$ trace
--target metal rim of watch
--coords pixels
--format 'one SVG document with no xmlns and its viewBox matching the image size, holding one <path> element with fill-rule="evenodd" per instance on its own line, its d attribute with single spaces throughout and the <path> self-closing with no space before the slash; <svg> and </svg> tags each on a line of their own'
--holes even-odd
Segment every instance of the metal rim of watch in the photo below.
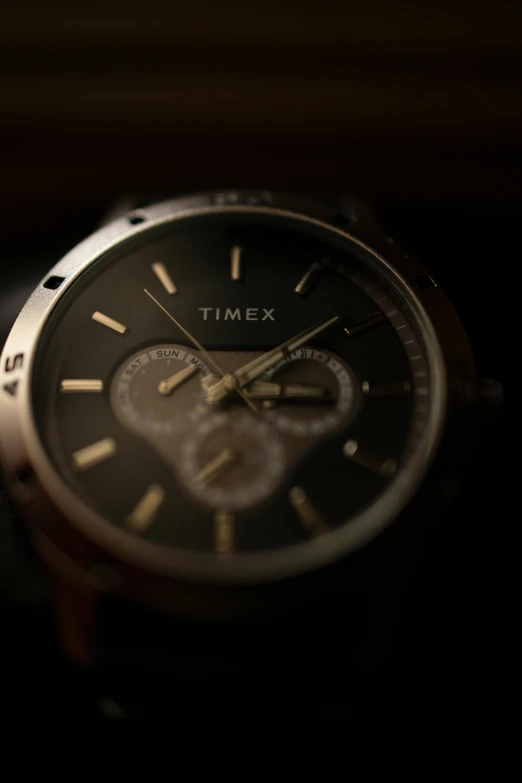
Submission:
<svg viewBox="0 0 522 783">
<path fill-rule="evenodd" d="M 325 220 L 298 210 L 302 203 L 299 198 L 294 212 L 285 200 L 284 209 L 274 204 L 252 203 L 252 196 L 247 203 L 215 203 L 212 193 L 188 198 L 165 201 L 140 210 L 140 222 L 122 217 L 96 231 L 67 254 L 46 276 L 54 275 L 67 279 L 58 290 L 51 290 L 39 285 L 22 310 L 4 347 L 0 369 L 0 390 L 5 382 L 18 381 L 18 393 L 14 396 L 0 395 L 0 419 L 3 423 L 0 444 L 4 465 L 15 501 L 31 510 L 27 515 L 33 527 L 44 531 L 56 546 L 82 568 L 92 557 L 93 544 L 101 558 L 122 566 L 127 565 L 165 577 L 223 584 L 260 583 L 306 572 L 340 559 L 373 539 L 397 517 L 422 483 L 438 445 L 446 418 L 447 398 L 453 367 L 473 385 L 474 366 L 466 335 L 452 306 L 440 288 L 413 290 L 412 280 L 428 274 L 420 264 L 380 238 L 382 249 L 372 245 Z M 152 227 L 207 213 L 237 212 L 266 214 L 300 221 L 337 235 L 363 249 L 400 292 L 415 314 L 417 326 L 425 343 L 434 392 L 429 421 L 414 463 L 405 468 L 371 507 L 350 523 L 326 536 L 277 553 L 249 555 L 223 560 L 212 554 L 177 552 L 133 537 L 105 520 L 81 500 L 57 473 L 41 442 L 33 416 L 31 395 L 33 362 L 45 324 L 57 303 L 82 272 L 110 249 Z M 62 545 L 71 527 L 85 540 L 87 556 L 83 558 Z M 23 364 L 13 376 L 5 376 L 6 357 L 23 355 Z M 29 475 L 35 479 L 32 484 L 22 479 Z M 392 264 L 383 254 L 384 249 L 387 257 L 394 256 Z M 39 497 L 46 502 L 33 502 Z"/>
</svg>

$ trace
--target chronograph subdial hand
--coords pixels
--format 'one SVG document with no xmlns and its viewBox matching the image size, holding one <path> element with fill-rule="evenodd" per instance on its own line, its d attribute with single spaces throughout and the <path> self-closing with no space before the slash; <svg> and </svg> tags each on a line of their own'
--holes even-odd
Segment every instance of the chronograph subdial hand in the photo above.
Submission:
<svg viewBox="0 0 522 783">
<path fill-rule="evenodd" d="M 206 485 L 224 471 L 235 463 L 238 459 L 238 454 L 233 448 L 224 448 L 219 454 L 208 462 L 200 471 L 195 478 L 196 482 L 201 485 Z"/>
<path fill-rule="evenodd" d="M 286 467 L 286 455 L 283 443 L 275 429 L 263 416 L 255 415 L 239 406 L 232 406 L 228 411 L 210 412 L 184 440 L 178 466 L 181 481 L 187 490 L 201 503 L 216 510 L 225 509 L 229 512 L 250 508 L 267 498 L 280 481 Z"/>
<path fill-rule="evenodd" d="M 145 294 L 160 308 L 183 333 L 202 354 L 204 357 L 217 371 L 221 380 L 225 377 L 230 377 L 216 362 L 210 354 L 196 338 L 184 327 L 181 324 L 147 289 L 144 289 Z M 254 413 L 258 411 L 254 403 L 238 388 L 237 391 Z"/>
<path fill-rule="evenodd" d="M 167 396 L 175 389 L 195 374 L 198 369 L 197 365 L 193 364 L 176 373 L 167 379 L 161 381 L 158 385 L 158 390 L 160 394 Z"/>
<path fill-rule="evenodd" d="M 322 348 L 307 346 L 294 351 L 266 372 L 261 379 L 254 381 L 245 388 L 246 393 L 259 389 L 260 394 L 267 393 L 272 385 L 281 388 L 283 395 L 296 395 L 291 397 L 283 396 L 276 396 L 265 398 L 262 404 L 267 411 L 267 416 L 274 424 L 279 431 L 289 432 L 298 437 L 321 437 L 327 432 L 334 430 L 347 421 L 349 416 L 353 416 L 357 408 L 356 381 L 348 364 L 339 356 Z"/>
<path fill-rule="evenodd" d="M 334 402 L 329 388 L 325 386 L 309 384 L 294 383 L 288 384 L 282 384 L 274 382 L 260 380 L 252 382 L 245 390 L 248 397 L 267 401 L 278 400 L 287 402 L 298 401 L 307 402 L 330 403 Z"/>
<path fill-rule="evenodd" d="M 329 317 L 287 340 L 278 346 L 240 368 L 233 373 L 225 375 L 212 385 L 206 387 L 208 402 L 214 404 L 221 400 L 232 392 L 236 391 L 240 393 L 242 388 L 251 381 L 257 378 L 286 356 L 314 338 L 339 321 L 340 317 L 337 313 Z"/>
</svg>

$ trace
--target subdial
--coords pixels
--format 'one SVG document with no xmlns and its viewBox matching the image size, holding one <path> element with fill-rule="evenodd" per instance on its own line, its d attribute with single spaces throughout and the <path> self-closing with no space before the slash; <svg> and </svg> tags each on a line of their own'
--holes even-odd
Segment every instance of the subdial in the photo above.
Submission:
<svg viewBox="0 0 522 783">
<path fill-rule="evenodd" d="M 331 352 L 306 346 L 291 353 L 264 374 L 260 381 L 252 383 L 248 390 L 253 398 L 263 399 L 263 404 L 266 409 L 266 417 L 281 431 L 297 436 L 318 436 L 331 432 L 346 422 L 355 410 L 355 385 L 350 370 L 342 360 Z"/>
<path fill-rule="evenodd" d="M 200 420 L 207 410 L 203 398 L 201 382 L 208 374 L 208 369 L 199 357 L 179 345 L 164 344 L 152 346 L 145 351 L 141 350 L 129 357 L 116 373 L 111 388 L 111 402 L 114 413 L 124 426 L 139 433 L 159 436 L 177 434 Z"/>
<path fill-rule="evenodd" d="M 181 456 L 180 471 L 184 485 L 199 501 L 214 508 L 232 510 L 245 509 L 262 501 L 271 494 L 283 475 L 285 467 L 285 452 L 281 439 L 273 427 L 261 418 L 247 411 L 237 408 L 229 411 L 212 414 L 203 419 L 191 437 L 186 440 Z"/>
</svg>

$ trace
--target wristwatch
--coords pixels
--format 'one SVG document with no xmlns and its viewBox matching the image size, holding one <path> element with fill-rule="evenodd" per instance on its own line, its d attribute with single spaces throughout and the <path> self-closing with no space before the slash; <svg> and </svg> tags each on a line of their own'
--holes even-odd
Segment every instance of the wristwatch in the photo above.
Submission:
<svg viewBox="0 0 522 783">
<path fill-rule="evenodd" d="M 472 465 L 477 433 L 478 384 L 468 340 L 456 312 L 436 280 L 385 233 L 368 205 L 352 197 L 316 200 L 269 192 L 225 190 L 126 208 L 67 254 L 41 281 L 13 325 L 0 359 L 0 449 L 10 512 L 25 520 L 25 531 L 50 590 L 60 647 L 73 667 L 123 700 L 164 696 L 168 703 L 238 702 L 310 698 L 341 703 L 382 683 L 396 663 L 419 563 L 450 513 L 450 500 Z M 489 384 L 491 397 L 501 393 Z"/>
</svg>

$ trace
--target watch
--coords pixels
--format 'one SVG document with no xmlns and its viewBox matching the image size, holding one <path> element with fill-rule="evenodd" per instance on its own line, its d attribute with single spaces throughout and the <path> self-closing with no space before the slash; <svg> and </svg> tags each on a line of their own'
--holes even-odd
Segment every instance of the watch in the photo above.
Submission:
<svg viewBox="0 0 522 783">
<path fill-rule="evenodd" d="M 102 682 L 106 692 L 138 700 L 167 693 L 169 703 L 282 700 L 301 697 L 342 702 L 383 682 L 396 663 L 418 567 L 435 534 L 448 518 L 450 497 L 472 465 L 476 439 L 478 386 L 471 349 L 459 318 L 437 281 L 385 233 L 367 204 L 353 198 L 315 200 L 267 191 L 210 192 L 124 210 L 69 252 L 41 281 L 15 322 L 0 359 L 0 449 L 5 481 L 16 516 L 24 518 L 26 534 L 47 577 L 61 649 L 73 667 Z"/>
</svg>

